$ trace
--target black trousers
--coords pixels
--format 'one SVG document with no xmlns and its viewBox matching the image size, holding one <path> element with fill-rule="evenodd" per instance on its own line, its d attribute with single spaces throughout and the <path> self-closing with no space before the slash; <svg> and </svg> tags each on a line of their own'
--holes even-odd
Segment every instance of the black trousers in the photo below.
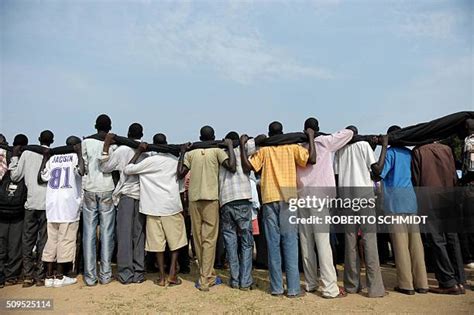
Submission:
<svg viewBox="0 0 474 315">
<path fill-rule="evenodd" d="M 215 262 L 214 265 L 216 269 L 220 269 L 224 267 L 225 263 L 226 256 L 226 252 L 223 235 L 222 230 L 222 224 L 220 219 L 219 221 L 219 228 L 217 241 L 216 246 Z"/>
<path fill-rule="evenodd" d="M 15 220 L 0 221 L 0 283 L 3 283 L 7 280 L 17 280 L 21 274 L 22 260 L 22 241 L 23 221 L 23 217 Z"/>
<path fill-rule="evenodd" d="M 268 269 L 268 253 L 264 227 L 263 222 L 263 211 L 259 210 L 258 213 L 258 222 L 260 235 L 254 235 L 254 239 L 256 250 L 256 257 L 255 264 L 256 268 L 261 269 Z"/>
<path fill-rule="evenodd" d="M 44 210 L 25 210 L 25 213 L 23 229 L 22 249 L 23 255 L 23 275 L 25 279 L 34 279 L 36 280 L 45 278 L 45 270 L 42 258 L 43 250 L 47 240 L 47 227 L 46 214 Z M 36 253 L 33 252 L 36 245 Z"/>
<path fill-rule="evenodd" d="M 180 249 L 179 250 L 178 263 L 180 267 L 180 270 L 185 270 L 185 271 L 189 270 L 190 266 L 189 246 L 190 242 L 192 245 L 193 243 L 191 235 L 191 219 L 189 215 L 185 215 L 184 217 L 186 233 L 188 241 L 188 244 Z"/>
<path fill-rule="evenodd" d="M 447 288 L 451 287 L 457 284 L 465 284 L 465 277 L 461 251 L 459 239 L 457 233 L 444 233 L 434 232 L 427 234 L 427 238 L 430 244 L 432 258 L 434 261 L 435 276 L 439 283 L 440 287 Z"/>
</svg>

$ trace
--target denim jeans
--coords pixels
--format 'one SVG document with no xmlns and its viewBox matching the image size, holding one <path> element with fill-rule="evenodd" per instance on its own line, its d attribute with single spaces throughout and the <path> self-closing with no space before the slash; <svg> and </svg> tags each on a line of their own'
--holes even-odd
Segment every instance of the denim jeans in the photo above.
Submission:
<svg viewBox="0 0 474 315">
<path fill-rule="evenodd" d="M 84 264 L 84 280 L 87 285 L 93 285 L 97 283 L 96 236 L 97 225 L 99 224 L 100 230 L 100 241 L 101 243 L 99 280 L 103 284 L 109 283 L 112 279 L 112 275 L 111 260 L 114 248 L 115 208 L 112 199 L 112 191 L 108 192 L 92 192 L 84 191 L 83 220 L 83 242 Z"/>
<path fill-rule="evenodd" d="M 222 231 L 224 239 L 227 256 L 230 266 L 230 275 L 231 273 L 230 285 L 235 288 L 247 288 L 251 286 L 253 282 L 252 275 L 252 261 L 253 245 L 252 222 L 252 204 L 247 200 L 237 200 L 225 204 L 221 209 L 221 215 Z"/>
<path fill-rule="evenodd" d="M 268 258 L 271 294 L 283 294 L 284 290 L 283 286 L 282 263 L 282 259 L 281 254 L 283 254 L 287 284 L 287 295 L 298 295 L 300 292 L 300 281 L 298 263 L 298 226 L 290 224 L 289 219 L 291 215 L 297 215 L 289 211 L 288 207 L 288 203 L 282 202 L 271 202 L 263 205 L 263 220 L 268 249 Z"/>
</svg>

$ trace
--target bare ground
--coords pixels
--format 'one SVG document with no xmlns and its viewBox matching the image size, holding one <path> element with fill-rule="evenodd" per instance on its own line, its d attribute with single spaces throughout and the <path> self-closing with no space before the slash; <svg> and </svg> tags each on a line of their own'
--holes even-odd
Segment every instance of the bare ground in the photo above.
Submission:
<svg viewBox="0 0 474 315">
<path fill-rule="evenodd" d="M 54 310 L 48 312 L 61 314 L 68 313 L 179 313 L 290 313 L 294 314 L 313 313 L 399 313 L 474 314 L 474 291 L 468 290 L 467 295 L 451 296 L 429 294 L 410 296 L 403 295 L 392 290 L 396 281 L 395 267 L 383 266 L 383 278 L 389 295 L 383 298 L 370 299 L 360 294 L 350 295 L 346 298 L 329 300 L 323 299 L 317 294 L 307 294 L 304 298 L 290 299 L 283 297 L 273 297 L 266 292 L 269 285 L 267 272 L 262 270 L 253 270 L 257 286 L 256 290 L 245 292 L 222 285 L 211 288 L 210 292 L 201 292 L 194 288 L 194 281 L 198 276 L 194 265 L 191 274 L 182 276 L 183 282 L 181 286 L 165 288 L 159 287 L 152 282 L 158 274 L 148 274 L 145 283 L 125 286 L 116 281 L 106 285 L 98 285 L 94 287 L 87 287 L 83 284 L 81 275 L 78 279 L 78 284 L 59 289 L 39 287 L 23 288 L 19 285 L 0 289 L 0 299 L 15 298 L 54 299 Z M 219 272 L 224 280 L 228 280 L 228 271 Z M 437 285 L 432 273 L 430 274 L 430 285 Z M 14 311 L 10 314 L 32 313 L 30 312 Z M 467 273 L 468 276 L 472 282 L 472 273 Z M 6 314 L 5 310 L 0 310 L 0 314 Z M 342 273 L 340 268 L 339 275 L 341 280 Z"/>
</svg>

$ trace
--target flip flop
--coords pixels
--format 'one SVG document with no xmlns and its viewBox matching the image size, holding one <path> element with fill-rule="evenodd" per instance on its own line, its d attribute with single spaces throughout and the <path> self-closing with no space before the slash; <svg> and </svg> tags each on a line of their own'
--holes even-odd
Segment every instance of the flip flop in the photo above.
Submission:
<svg viewBox="0 0 474 315">
<path fill-rule="evenodd" d="M 345 289 L 340 287 L 339 289 L 339 293 L 338 295 L 334 297 L 322 295 L 323 298 L 327 299 L 331 299 L 342 298 L 347 297 L 348 293 L 344 290 Z"/>
<path fill-rule="evenodd" d="M 182 284 L 182 280 L 179 278 L 178 277 L 176 281 L 169 281 L 168 279 L 168 287 L 170 287 L 177 286 Z"/>
<path fill-rule="evenodd" d="M 161 287 L 165 287 L 166 285 L 166 279 L 164 283 L 165 284 L 160 284 L 161 279 L 156 279 L 155 281 L 154 279 L 154 284 L 159 286 Z"/>
</svg>

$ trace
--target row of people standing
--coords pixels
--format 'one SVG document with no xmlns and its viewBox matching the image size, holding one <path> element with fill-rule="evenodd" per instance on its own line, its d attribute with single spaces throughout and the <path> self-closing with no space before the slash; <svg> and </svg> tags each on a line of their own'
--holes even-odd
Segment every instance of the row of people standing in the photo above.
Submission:
<svg viewBox="0 0 474 315">
<path fill-rule="evenodd" d="M 200 276 L 195 286 L 204 292 L 220 281 L 213 268 L 220 219 L 230 267 L 230 286 L 245 290 L 252 289 L 252 214 L 250 176 L 252 171 L 260 174 L 263 225 L 267 244 L 271 293 L 278 296 L 284 294 L 282 264 L 286 273 L 288 297 L 301 296 L 298 265 L 298 237 L 301 244 L 306 290 L 313 291 L 318 288 L 318 262 L 322 284 L 322 295 L 329 299 L 361 291 L 359 256 L 357 250 L 357 236 L 361 230 L 364 245 L 369 297 L 382 297 L 385 293 L 378 257 L 376 234 L 362 226 L 348 226 L 345 235 L 344 289 L 338 288 L 328 231 L 321 233 L 316 226 L 294 226 L 289 223 L 288 199 L 305 196 L 305 188 L 318 187 L 330 192 L 336 187 L 332 157 L 336 153 L 336 169 L 339 187 L 373 187 L 374 181 L 383 179 L 384 187 L 412 185 L 412 155 L 407 148 L 387 147 L 387 137 L 379 137 L 374 141 L 383 147 L 378 161 L 368 142 L 349 143 L 357 130 L 352 126 L 331 135 L 320 135 L 318 121 L 313 118 L 306 120 L 304 127 L 309 139 L 307 145 L 283 145 L 257 148 L 254 139 L 232 133 L 227 134 L 227 150 L 216 148 L 189 150 L 189 146 L 184 145 L 179 158 L 166 154 L 147 154 L 147 144 L 141 143 L 137 151 L 125 146 L 114 147 L 110 118 L 102 114 L 96 121 L 96 130 L 106 140 L 86 139 L 82 142 L 81 154 L 72 154 L 70 159 L 49 160 L 26 150 L 18 160 L 19 150 L 15 150 L 9 167 L 13 181 L 25 178 L 28 188 L 23 235 L 24 286 L 41 283 L 44 272 L 43 261 L 47 262 L 48 270 L 46 279 L 68 279 L 62 275 L 72 256 L 70 246 L 58 240 L 70 239 L 77 221 L 81 199 L 83 204 L 83 236 L 84 280 L 87 285 L 106 284 L 113 280 L 111 262 L 116 237 L 117 241 L 117 279 L 123 284 L 144 282 L 144 251 L 156 252 L 161 272 L 157 285 L 180 285 L 180 280 L 175 273 L 179 249 L 187 245 L 187 240 L 180 196 L 180 181 L 191 170 L 188 196 L 194 242 Z M 417 230 L 392 233 L 399 282 L 396 290 L 403 293 L 426 293 L 428 288 L 422 243 Z M 445 280 L 447 261 L 437 263 L 437 277 L 441 287 L 433 292 L 458 294 L 462 292 L 465 280 L 460 272 Z M 62 198 L 71 200 L 71 217 L 66 220 L 47 219 L 48 205 L 56 215 L 64 212 Z M 414 157 L 423 153 L 423 168 L 430 156 L 438 158 L 431 144 L 415 149 Z M 163 255 L 166 243 L 172 252 L 169 276 L 165 279 Z M 131 124 L 128 137 L 138 142 L 144 134 L 140 124 Z M 205 125 L 199 134 L 202 141 L 215 140 L 214 129 Z M 269 125 L 269 136 L 283 134 L 282 124 L 275 122 Z M 391 204 L 387 207 L 399 214 L 411 214 L 410 207 Z M 97 274 L 96 231 L 100 225 L 100 268 Z M 43 132 L 39 143 L 48 147 L 53 141 L 52 132 Z M 71 189 L 74 175 L 76 194 L 65 196 L 57 193 L 58 189 Z M 433 171 L 421 170 L 415 178 L 426 178 Z M 41 178 L 49 182 L 48 187 L 38 184 L 38 173 L 40 169 Z M 121 177 L 115 187 L 112 171 L 118 171 Z M 34 262 L 31 254 L 35 245 L 40 257 Z M 444 254 L 441 242 L 433 236 L 433 242 Z M 44 253 L 46 230 L 51 244 Z M 156 142 L 166 144 L 166 137 L 162 134 Z M 78 145 L 79 139 L 70 138 L 68 144 Z M 234 149 L 232 140 L 240 140 L 240 145 Z M 83 197 L 78 180 L 84 173 L 82 183 Z M 56 271 L 52 271 L 54 258 L 58 262 Z M 450 160 L 443 163 L 449 173 Z M 47 203 L 48 197 L 56 202 Z M 20 139 L 13 144 L 21 145 Z M 317 262 L 314 249 L 318 251 Z"/>
</svg>

